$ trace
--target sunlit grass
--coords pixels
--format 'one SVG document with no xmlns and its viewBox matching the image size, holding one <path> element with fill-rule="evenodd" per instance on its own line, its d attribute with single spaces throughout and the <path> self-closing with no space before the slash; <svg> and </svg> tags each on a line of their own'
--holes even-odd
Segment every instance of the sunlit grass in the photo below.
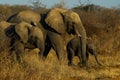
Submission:
<svg viewBox="0 0 120 80">
<path fill-rule="evenodd" d="M 55 54 L 54 51 L 51 51 L 51 52 L 47 58 L 45 62 L 40 61 L 38 57 L 37 51 L 35 49 L 34 51 L 26 52 L 24 58 L 24 66 L 19 65 L 15 59 L 15 55 L 14 55 L 10 57 L 7 56 L 7 53 L 1 53 L 0 58 L 0 79 L 5 80 L 24 80 L 71 80 L 88 79 L 99 79 L 97 78 L 104 79 L 113 79 L 118 77 L 119 76 L 120 76 L 120 62 L 120 53 L 116 55 L 111 56 L 111 55 L 106 56 L 102 55 L 99 55 L 98 57 L 99 61 L 104 65 L 99 67 L 95 61 L 93 56 L 90 56 L 89 62 L 89 69 L 87 70 L 83 68 L 75 67 L 69 67 L 66 65 L 60 65 L 58 60 L 57 59 Z M 79 59 L 75 58 L 74 61 L 75 62 Z M 118 64 L 119 66 L 117 66 Z"/>
</svg>

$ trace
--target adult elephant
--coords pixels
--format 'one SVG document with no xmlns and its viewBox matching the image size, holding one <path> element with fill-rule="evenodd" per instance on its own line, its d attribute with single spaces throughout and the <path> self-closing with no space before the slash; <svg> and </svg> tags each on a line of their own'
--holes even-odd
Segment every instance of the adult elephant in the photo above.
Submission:
<svg viewBox="0 0 120 80">
<path fill-rule="evenodd" d="M 6 40 L 9 44 L 6 43 L 7 47 L 10 48 L 11 53 L 13 51 L 15 51 L 17 58 L 17 59 L 20 63 L 22 62 L 22 58 L 24 51 L 25 47 L 26 48 L 30 49 L 39 48 L 40 52 L 39 51 L 40 58 L 43 58 L 43 54 L 45 46 L 43 45 L 45 45 L 43 32 L 37 27 L 35 25 L 34 27 L 30 24 L 25 22 L 21 22 L 17 24 L 15 24 L 9 23 L 5 21 L 1 21 L 3 22 L 0 22 L 0 28 L 1 28 L 3 32 L 2 35 L 0 35 L 1 36 L 3 36 L 5 37 L 0 39 L 2 40 Z M 9 42 L 8 40 L 9 37 Z"/>
<path fill-rule="evenodd" d="M 82 60 L 82 64 L 85 66 L 87 66 L 86 51 L 86 31 L 82 24 L 82 23 L 78 14 L 70 10 L 63 9 L 59 8 L 55 8 L 50 11 L 48 13 L 45 19 L 45 23 L 50 27 L 52 28 L 50 29 L 54 31 L 53 35 L 54 33 L 54 38 L 52 35 L 51 37 L 51 34 L 49 35 L 52 42 L 53 41 L 54 44 L 58 50 L 59 51 L 63 51 L 63 47 L 62 43 L 63 45 L 63 40 L 62 36 L 66 34 L 64 33 L 67 33 L 77 35 L 81 35 L 82 39 L 81 37 L 82 46 L 81 48 L 82 54 L 81 52 Z"/>
<path fill-rule="evenodd" d="M 47 34 L 48 38 L 49 39 L 45 39 L 49 42 L 45 48 L 46 48 L 44 54 L 45 58 L 49 52 L 51 48 L 52 47 L 56 52 L 57 56 L 60 61 L 60 63 L 63 59 L 64 54 L 65 56 L 64 51 L 64 44 L 63 37 L 61 36 L 65 35 L 65 33 L 81 35 L 82 37 L 82 62 L 85 67 L 87 65 L 86 54 L 85 56 L 86 50 L 86 32 L 83 26 L 79 16 L 78 14 L 72 11 L 64 9 L 58 8 L 54 8 L 52 9 L 48 12 L 44 14 L 41 14 L 41 18 L 38 24 L 42 24 L 43 27 Z M 16 16 L 19 16 L 20 13 L 23 13 L 21 12 L 11 16 L 10 17 L 7 21 L 11 22 L 13 19 L 16 20 L 17 20 Z M 32 20 L 33 22 L 35 18 L 33 17 L 32 17 L 32 13 L 28 13 L 29 14 L 31 14 L 31 16 L 29 16 L 25 15 L 28 17 L 29 17 L 30 22 L 29 22 L 30 24 Z M 23 15 L 21 15 L 23 17 L 17 17 L 22 19 L 21 20 L 23 19 L 21 18 L 26 16 Z M 28 22 L 27 19 L 29 18 L 24 18 L 26 22 Z M 28 14 L 25 10 L 24 13 L 24 14 Z M 40 14 L 36 14 L 36 16 L 38 15 Z M 35 17 L 35 14 L 34 15 Z"/>
</svg>

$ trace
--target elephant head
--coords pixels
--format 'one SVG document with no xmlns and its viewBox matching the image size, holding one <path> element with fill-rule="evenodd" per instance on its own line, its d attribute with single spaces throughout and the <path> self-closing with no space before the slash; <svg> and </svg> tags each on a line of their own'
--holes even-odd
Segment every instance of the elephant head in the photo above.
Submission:
<svg viewBox="0 0 120 80">
<path fill-rule="evenodd" d="M 79 15 L 76 13 L 72 11 L 64 9 L 59 8 L 55 8 L 51 10 L 48 14 L 45 20 L 46 23 L 51 27 L 58 32 L 62 34 L 66 31 L 69 33 L 73 33 L 79 35 L 79 34 L 82 30 L 79 31 L 78 28 L 80 28 L 84 29 L 84 28 L 80 19 Z M 84 31 L 85 33 L 85 30 Z"/>
<path fill-rule="evenodd" d="M 84 28 L 82 23 L 78 14 L 72 11 L 64 9 L 59 8 L 55 8 L 53 9 L 48 13 L 46 18 L 45 21 L 47 25 L 48 23 L 48 25 L 59 33 L 62 34 L 66 33 L 65 32 L 74 34 L 75 36 L 75 34 L 81 36 L 82 38 L 82 56 L 84 56 L 82 60 L 83 64 L 87 65 L 86 57 L 85 53 L 86 55 L 86 32 L 85 28 Z"/>
<path fill-rule="evenodd" d="M 23 42 L 23 43 L 27 43 L 29 36 L 28 37 L 30 30 L 31 27 L 32 29 L 32 25 L 29 25 L 31 24 L 24 22 L 22 22 L 18 24 L 15 26 L 15 31 Z"/>
</svg>

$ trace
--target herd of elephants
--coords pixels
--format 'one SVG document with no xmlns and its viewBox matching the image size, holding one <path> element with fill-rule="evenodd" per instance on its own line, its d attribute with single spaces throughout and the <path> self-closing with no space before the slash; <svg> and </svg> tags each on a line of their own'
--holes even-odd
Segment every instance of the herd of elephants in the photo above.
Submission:
<svg viewBox="0 0 120 80">
<path fill-rule="evenodd" d="M 96 52 L 91 45 L 88 44 L 87 39 L 86 31 L 84 27 L 78 14 L 75 12 L 71 10 L 60 8 L 54 8 L 43 14 L 41 14 L 31 10 L 25 10 L 12 15 L 5 21 L 1 21 L 0 24 L 0 40 L 6 40 L 6 43 L 4 43 L 9 49 L 10 55 L 13 50 L 16 54 L 16 58 L 17 60 L 20 64 L 24 61 L 22 59 L 24 52 L 25 48 L 30 49 L 38 48 L 39 50 L 39 58 L 44 61 L 52 48 L 56 53 L 58 59 L 61 64 L 65 59 L 63 58 L 67 58 L 68 60 L 68 65 L 70 66 L 74 65 L 73 62 L 73 57 L 76 56 L 79 58 L 80 62 L 79 64 L 86 67 L 88 63 L 89 53 L 93 54 L 95 57 L 96 62 L 100 65 L 101 65 L 98 61 L 97 59 Z M 69 41 L 68 41 L 66 45 L 65 44 L 63 37 L 66 33 L 69 35 L 73 34 L 74 37 Z M 66 46 L 66 50 L 65 51 L 64 46 Z M 63 57 L 66 55 L 67 52 L 67 57 Z"/>
</svg>

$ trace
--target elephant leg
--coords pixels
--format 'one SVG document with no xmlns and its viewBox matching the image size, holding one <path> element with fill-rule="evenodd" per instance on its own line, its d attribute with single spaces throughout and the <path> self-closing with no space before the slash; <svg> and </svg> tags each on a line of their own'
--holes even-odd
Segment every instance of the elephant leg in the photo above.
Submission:
<svg viewBox="0 0 120 80">
<path fill-rule="evenodd" d="M 45 48 L 43 56 L 44 56 L 46 60 L 47 56 L 48 55 L 50 50 L 51 50 L 52 46 L 50 41 L 47 35 L 46 37 L 45 44 Z"/>
<path fill-rule="evenodd" d="M 72 48 L 68 47 L 67 48 L 67 54 L 68 62 L 68 66 L 72 66 L 73 64 L 73 58 L 75 53 L 74 52 Z"/>
<path fill-rule="evenodd" d="M 24 47 L 23 43 L 19 42 L 21 41 L 16 41 L 14 45 L 15 49 L 16 56 L 17 60 L 20 64 L 23 64 L 23 57 L 24 51 Z"/>
<path fill-rule="evenodd" d="M 89 53 L 90 52 L 86 51 L 86 58 L 88 62 L 89 57 Z"/>
<path fill-rule="evenodd" d="M 81 39 L 80 43 L 81 42 L 80 44 L 82 45 L 81 52 L 82 63 L 84 67 L 88 67 L 87 59 L 86 54 L 86 40 L 85 39 Z"/>
<path fill-rule="evenodd" d="M 57 55 L 57 57 L 60 62 L 61 64 L 63 60 L 64 55 L 65 57 L 64 50 L 64 42 L 61 36 L 61 35 L 58 34 L 54 32 L 48 31 L 48 36 L 50 40 L 52 47 L 55 51 Z"/>
<path fill-rule="evenodd" d="M 88 62 L 89 57 L 90 47 L 87 42 L 86 47 L 86 58 Z"/>
<path fill-rule="evenodd" d="M 82 53 L 81 55 L 82 51 L 78 49 L 77 55 L 79 59 L 78 67 L 79 66 L 83 65 L 82 64 Z"/>
<path fill-rule="evenodd" d="M 15 47 L 16 43 L 15 45 L 16 38 L 12 38 L 10 42 L 9 48 L 10 46 L 9 53 L 10 51 L 9 55 L 13 55 L 12 54 L 15 49 Z"/>
<path fill-rule="evenodd" d="M 40 51 L 39 54 L 40 61 L 41 59 L 44 60 L 45 59 L 43 55 L 44 53 L 45 48 L 45 44 L 44 41 L 40 40 L 41 39 L 36 39 L 36 44 L 37 48 L 39 48 Z"/>
<path fill-rule="evenodd" d="M 87 59 L 86 54 L 86 53 L 82 53 L 81 59 L 82 57 L 82 63 L 84 67 L 88 67 Z"/>
<path fill-rule="evenodd" d="M 59 42 L 59 39 L 57 42 L 53 42 L 53 45 L 52 46 L 56 53 L 57 57 L 60 62 L 60 64 L 62 64 L 64 60 L 63 60 L 65 55 L 64 54 L 64 47 L 62 39 L 61 38 Z"/>
<path fill-rule="evenodd" d="M 86 64 L 88 62 L 89 52 L 87 50 L 85 56 L 83 56 L 82 52 L 79 48 L 78 50 L 78 54 L 77 55 L 79 59 L 80 63 L 79 61 L 78 66 L 82 66 L 83 62 L 84 64 L 83 57 L 86 57 Z"/>
<path fill-rule="evenodd" d="M 44 56 L 46 60 L 48 54 L 49 54 L 50 49 L 51 51 L 52 45 L 50 43 L 46 43 L 44 52 L 43 56 Z"/>
</svg>

